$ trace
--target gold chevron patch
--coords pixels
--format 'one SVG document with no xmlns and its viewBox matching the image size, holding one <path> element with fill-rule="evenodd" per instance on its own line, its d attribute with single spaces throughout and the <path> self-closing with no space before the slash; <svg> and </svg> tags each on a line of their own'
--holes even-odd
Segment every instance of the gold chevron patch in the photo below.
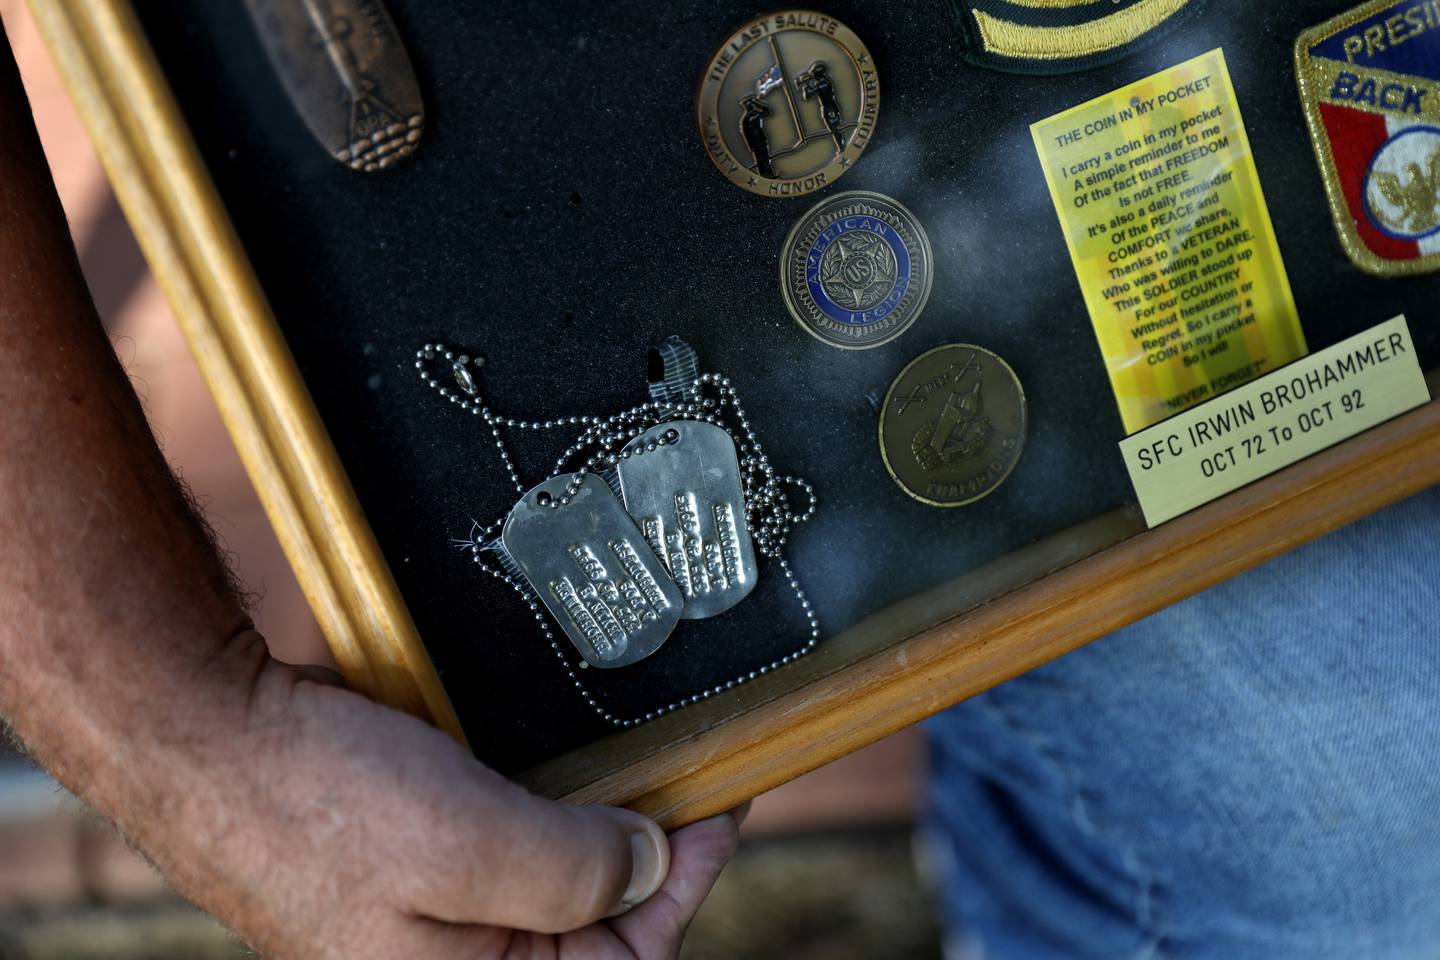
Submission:
<svg viewBox="0 0 1440 960">
<path fill-rule="evenodd" d="M 981 66 L 1021 73 L 1063 73 L 1086 69 L 1123 58 L 1143 43 L 1168 31 L 1201 5 L 1199 0 L 953 0 L 968 60 Z"/>
</svg>

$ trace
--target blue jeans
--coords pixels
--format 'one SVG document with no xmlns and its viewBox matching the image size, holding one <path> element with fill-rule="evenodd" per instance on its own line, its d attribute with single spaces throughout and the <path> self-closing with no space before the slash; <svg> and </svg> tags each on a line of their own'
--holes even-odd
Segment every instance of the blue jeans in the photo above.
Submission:
<svg viewBox="0 0 1440 960">
<path fill-rule="evenodd" d="M 1440 490 L 1433 490 L 1324 538 L 938 716 L 928 724 L 932 742 L 931 835 L 954 956 L 1002 960 L 1150 958 L 1184 960 L 1440 958 Z"/>
</svg>

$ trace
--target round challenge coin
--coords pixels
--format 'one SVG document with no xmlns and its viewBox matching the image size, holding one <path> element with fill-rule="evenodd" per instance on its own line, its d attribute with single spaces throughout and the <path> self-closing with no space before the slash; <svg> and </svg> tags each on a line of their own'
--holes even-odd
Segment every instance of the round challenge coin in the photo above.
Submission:
<svg viewBox="0 0 1440 960">
<path fill-rule="evenodd" d="M 946 345 L 922 354 L 904 368 L 886 395 L 879 422 L 879 443 L 887 472 L 907 494 L 924 503 L 942 508 L 970 504 L 990 494 L 1005 481 L 1018 461 L 1025 442 L 1027 423 L 1025 394 L 1013 370 L 997 355 L 973 345 Z"/>
<path fill-rule="evenodd" d="M 855 350 L 877 347 L 899 337 L 917 320 L 929 297 L 932 280 L 932 256 L 928 238 L 913 214 L 896 200 L 877 193 L 855 191 L 835 195 L 816 205 L 795 224 L 782 249 L 780 268 L 782 291 L 788 310 L 806 331 L 831 346 Z"/>
<path fill-rule="evenodd" d="M 759 195 L 782 197 L 802 195 L 830 185 L 855 162 L 873 137 L 880 102 L 878 78 L 869 52 L 853 31 L 835 19 L 812 11 L 790 10 L 762 16 L 740 27 L 712 57 L 702 78 L 697 101 L 697 117 L 703 142 L 712 161 L 731 182 Z"/>
</svg>

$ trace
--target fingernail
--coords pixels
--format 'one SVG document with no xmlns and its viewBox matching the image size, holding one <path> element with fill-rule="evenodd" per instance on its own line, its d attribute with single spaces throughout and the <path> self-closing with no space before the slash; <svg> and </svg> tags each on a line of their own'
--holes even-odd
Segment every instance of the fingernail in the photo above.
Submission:
<svg viewBox="0 0 1440 960">
<path fill-rule="evenodd" d="M 653 830 L 647 829 L 630 834 L 632 853 L 632 875 L 621 902 L 621 911 L 631 909 L 648 899 L 659 889 L 668 872 L 668 844 L 657 826 Z"/>
</svg>

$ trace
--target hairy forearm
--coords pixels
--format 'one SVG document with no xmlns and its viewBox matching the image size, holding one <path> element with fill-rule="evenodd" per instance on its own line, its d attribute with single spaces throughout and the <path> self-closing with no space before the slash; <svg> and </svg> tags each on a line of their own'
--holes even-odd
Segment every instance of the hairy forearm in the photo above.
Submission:
<svg viewBox="0 0 1440 960">
<path fill-rule="evenodd" d="M 566 805 L 536 798 L 479 764 L 451 739 L 416 719 L 271 661 L 206 533 L 154 443 L 137 399 L 104 334 L 85 290 L 4 37 L 0 33 L 0 711 L 52 773 L 128 831 L 184 894 L 220 917 L 272 960 L 501 956 L 675 957 L 686 925 L 734 847 L 736 822 L 727 816 L 680 831 L 669 844 L 657 823 L 624 810 Z"/>
<path fill-rule="evenodd" d="M 152 438 L 139 404 L 89 301 L 7 44 L 0 36 L 0 712 L 43 763 L 99 808 L 136 832 L 171 816 L 200 755 L 213 753 L 217 719 L 245 723 L 251 679 L 264 663 L 263 644 L 254 636 L 221 561 Z"/>
</svg>

